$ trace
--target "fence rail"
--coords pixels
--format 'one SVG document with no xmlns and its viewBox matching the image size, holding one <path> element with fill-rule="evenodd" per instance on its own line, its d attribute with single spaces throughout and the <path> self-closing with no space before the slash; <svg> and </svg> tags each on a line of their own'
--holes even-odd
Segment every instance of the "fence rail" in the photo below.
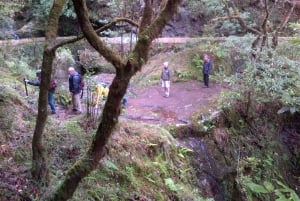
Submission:
<svg viewBox="0 0 300 201">
<path fill-rule="evenodd" d="M 223 41 L 227 38 L 225 37 L 203 37 L 199 38 L 179 37 L 172 37 L 168 38 L 158 38 L 153 41 L 153 43 L 172 44 L 182 44 L 187 42 L 191 42 L 212 41 Z M 38 38 L 32 38 L 16 39 L 4 40 L 0 40 L 0 47 L 3 46 L 16 46 L 30 44 L 42 43 L 46 42 L 44 37 L 40 37 Z M 128 44 L 132 41 L 134 44 L 135 42 L 135 38 L 133 38 L 133 40 L 129 37 L 116 37 L 112 38 L 104 37 L 100 37 L 109 44 L 119 44 L 123 43 L 124 44 Z M 65 40 L 72 39 L 75 37 L 58 37 L 57 40 L 58 43 L 63 41 Z M 279 40 L 288 40 L 295 39 L 298 37 L 279 37 Z"/>
</svg>

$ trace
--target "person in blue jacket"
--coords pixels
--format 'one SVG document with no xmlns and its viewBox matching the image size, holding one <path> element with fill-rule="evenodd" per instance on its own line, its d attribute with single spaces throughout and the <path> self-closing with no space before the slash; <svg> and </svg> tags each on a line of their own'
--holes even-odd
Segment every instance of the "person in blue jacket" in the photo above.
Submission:
<svg viewBox="0 0 300 201">
<path fill-rule="evenodd" d="M 80 74 L 76 71 L 75 70 L 73 67 L 69 67 L 68 69 L 69 75 L 69 90 L 71 94 L 72 99 L 73 111 L 74 112 L 78 114 L 79 114 L 82 112 L 81 108 L 80 97 L 81 89 L 82 91 L 81 84 L 82 78 Z"/>
<path fill-rule="evenodd" d="M 204 56 L 203 70 L 202 68 L 203 75 L 204 87 L 205 88 L 209 88 L 209 74 L 211 73 L 212 67 L 212 63 L 208 55 L 206 53 Z"/>
</svg>

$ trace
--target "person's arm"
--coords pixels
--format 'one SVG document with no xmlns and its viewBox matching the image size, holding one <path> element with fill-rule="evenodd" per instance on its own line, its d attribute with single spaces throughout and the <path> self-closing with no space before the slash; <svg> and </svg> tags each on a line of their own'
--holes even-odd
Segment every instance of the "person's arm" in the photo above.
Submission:
<svg viewBox="0 0 300 201">
<path fill-rule="evenodd" d="M 212 62 L 210 60 L 208 67 L 208 74 L 210 74 L 212 69 Z"/>
<path fill-rule="evenodd" d="M 29 85 L 38 86 L 40 86 L 40 81 L 39 80 L 35 81 L 25 80 Z"/>
</svg>

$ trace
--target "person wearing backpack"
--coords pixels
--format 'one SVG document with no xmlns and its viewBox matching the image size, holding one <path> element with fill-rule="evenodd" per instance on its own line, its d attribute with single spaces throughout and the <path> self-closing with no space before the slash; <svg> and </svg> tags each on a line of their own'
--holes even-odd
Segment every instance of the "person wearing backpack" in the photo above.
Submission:
<svg viewBox="0 0 300 201">
<path fill-rule="evenodd" d="M 81 107 L 80 98 L 80 94 L 82 90 L 82 77 L 73 67 L 69 67 L 68 69 L 69 77 L 69 90 L 71 94 L 72 100 L 73 109 L 72 110 L 74 113 L 79 114 L 82 112 Z"/>
<path fill-rule="evenodd" d="M 56 114 L 56 108 L 55 104 L 54 99 L 55 90 L 57 86 L 57 84 L 56 80 L 52 79 L 49 87 L 48 94 L 48 103 L 51 109 L 51 114 Z M 41 70 L 37 70 L 36 73 L 36 77 L 37 75 L 38 80 L 33 81 L 25 79 L 25 82 L 29 84 L 30 85 L 36 86 L 40 86 L 41 84 Z"/>
</svg>

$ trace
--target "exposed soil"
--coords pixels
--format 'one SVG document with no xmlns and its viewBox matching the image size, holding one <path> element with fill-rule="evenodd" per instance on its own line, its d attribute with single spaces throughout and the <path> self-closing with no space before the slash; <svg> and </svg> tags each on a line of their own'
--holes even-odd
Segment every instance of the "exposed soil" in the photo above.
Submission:
<svg viewBox="0 0 300 201">
<path fill-rule="evenodd" d="M 185 82 L 175 82 L 171 83 L 170 94 L 168 98 L 163 97 L 164 91 L 160 85 L 156 85 L 145 87 L 139 87 L 132 85 L 127 91 L 127 105 L 124 107 L 120 118 L 136 120 L 140 122 L 144 122 L 156 124 L 186 124 L 190 122 L 190 119 L 194 112 L 208 105 L 210 101 L 215 100 L 219 95 L 221 91 L 225 86 L 221 84 L 211 83 L 209 88 L 203 88 L 203 83 L 198 81 L 189 81 Z M 57 117 L 61 119 L 71 118 L 75 116 L 72 112 L 58 106 L 58 112 Z M 99 83 L 102 82 L 111 83 L 113 76 L 112 74 L 103 74 L 94 77 L 95 81 Z M 84 101 L 82 101 L 82 107 L 85 108 Z"/>
<path fill-rule="evenodd" d="M 203 83 L 195 81 L 190 81 L 188 82 L 180 82 L 171 84 L 170 97 L 167 98 L 163 97 L 163 88 L 160 86 L 153 86 L 146 88 L 141 89 L 133 88 L 129 88 L 129 93 L 128 104 L 123 114 L 122 113 L 122 118 L 126 118 L 133 119 L 145 122 L 160 124 L 171 123 L 188 123 L 193 113 L 199 108 L 206 107 L 209 102 L 217 97 L 222 89 L 222 85 L 218 84 L 211 84 L 209 88 L 203 88 Z"/>
</svg>

